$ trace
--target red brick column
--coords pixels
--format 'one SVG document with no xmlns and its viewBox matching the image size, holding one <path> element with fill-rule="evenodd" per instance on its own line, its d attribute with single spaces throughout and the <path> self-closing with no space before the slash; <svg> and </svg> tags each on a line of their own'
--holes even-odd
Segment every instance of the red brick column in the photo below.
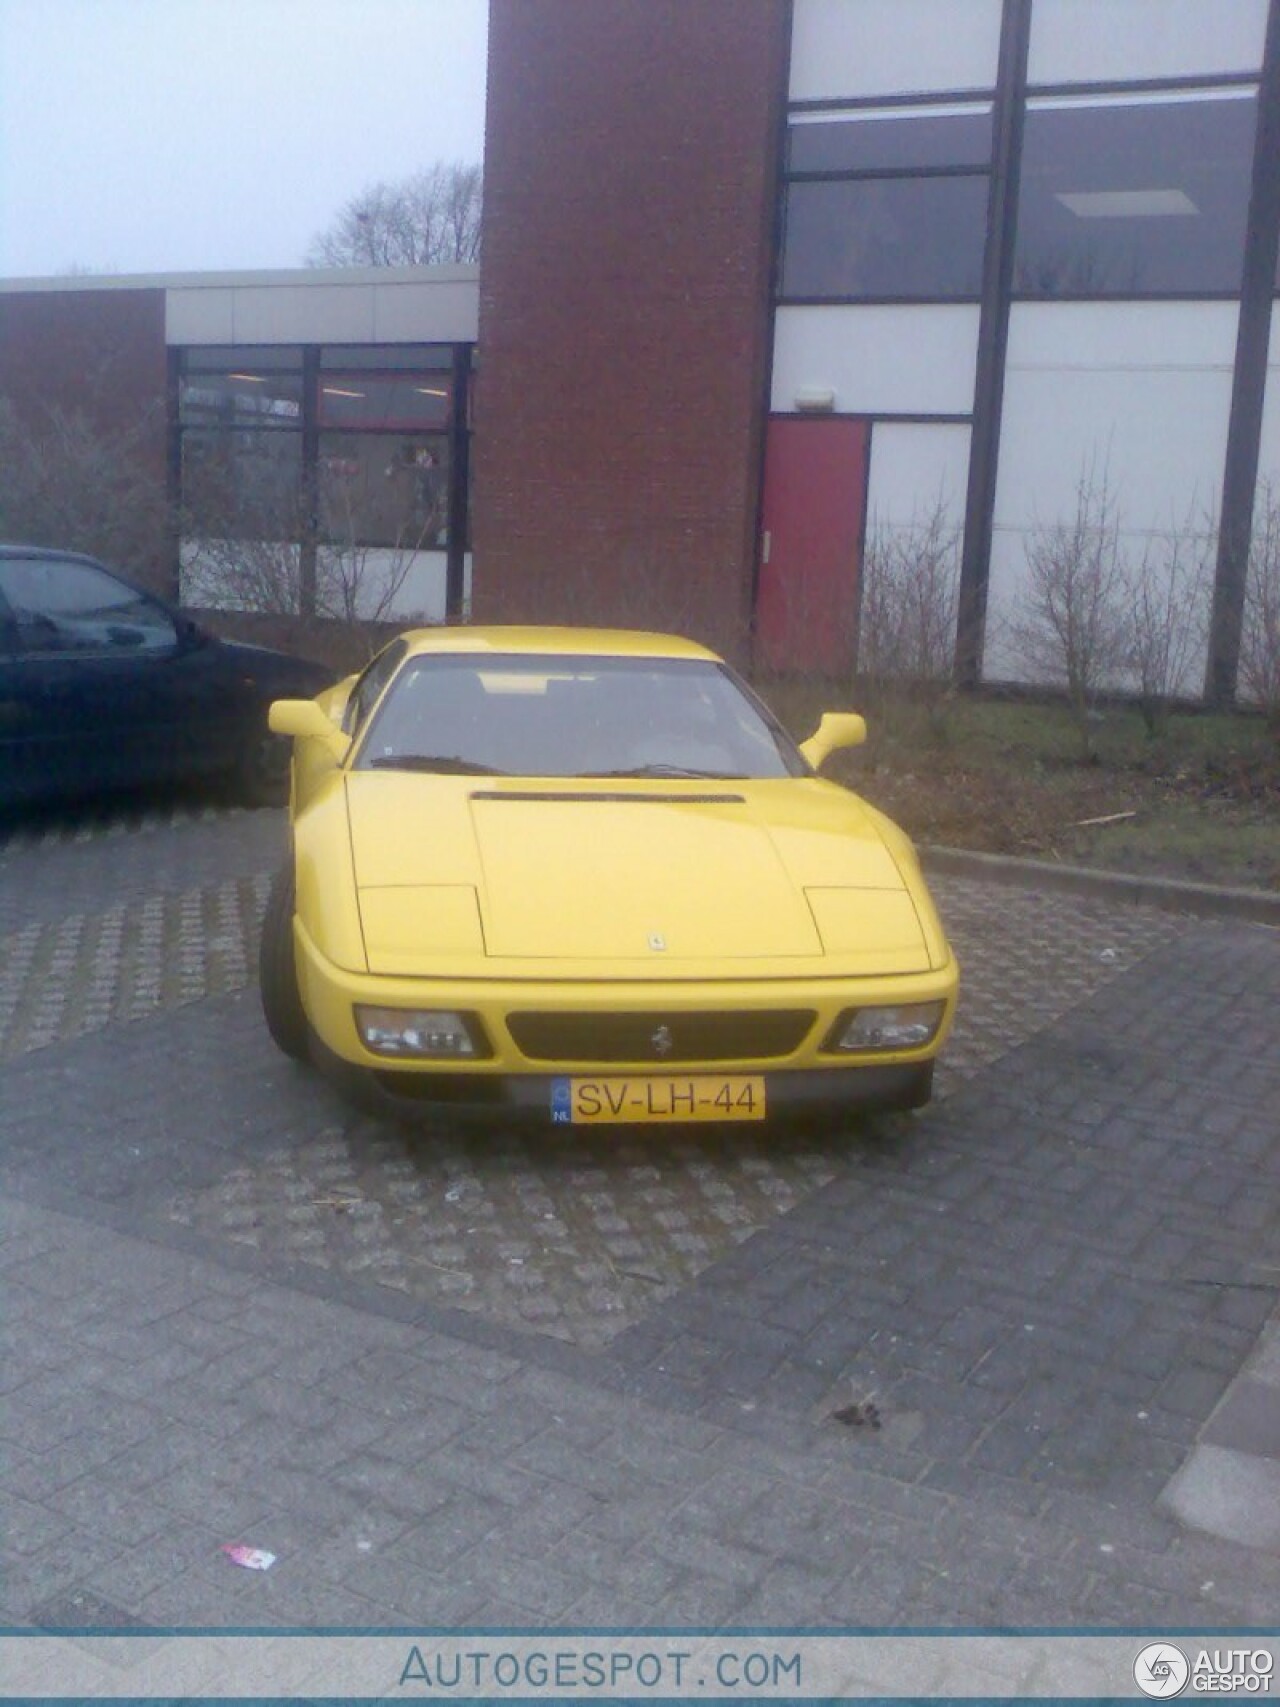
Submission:
<svg viewBox="0 0 1280 1707">
<path fill-rule="evenodd" d="M 492 0 L 476 427 L 473 611 L 478 620 L 604 622 L 679 629 L 741 655 L 749 619 L 766 384 L 779 134 L 785 102 L 789 24 L 788 0 Z"/>
</svg>

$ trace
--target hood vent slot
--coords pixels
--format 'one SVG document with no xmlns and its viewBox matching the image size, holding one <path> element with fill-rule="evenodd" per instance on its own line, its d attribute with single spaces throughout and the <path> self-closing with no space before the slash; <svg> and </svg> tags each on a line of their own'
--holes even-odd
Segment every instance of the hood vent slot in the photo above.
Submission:
<svg viewBox="0 0 1280 1707">
<path fill-rule="evenodd" d="M 745 804 L 745 796 L 729 793 L 700 793 L 596 791 L 556 791 L 476 790 L 469 795 L 472 800 L 504 802 L 528 802 L 638 804 L 656 803 L 677 804 Z"/>
</svg>

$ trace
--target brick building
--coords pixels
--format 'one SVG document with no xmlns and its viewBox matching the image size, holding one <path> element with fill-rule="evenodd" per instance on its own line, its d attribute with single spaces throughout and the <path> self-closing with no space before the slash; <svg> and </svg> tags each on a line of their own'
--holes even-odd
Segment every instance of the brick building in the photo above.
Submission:
<svg viewBox="0 0 1280 1707">
<path fill-rule="evenodd" d="M 0 289 L 0 387 L 16 401 L 67 392 L 111 351 L 127 353 L 128 384 L 103 388 L 104 409 L 161 409 L 154 452 L 175 492 L 230 490 L 242 525 L 289 529 L 288 493 L 311 495 L 300 552 L 324 552 L 327 528 L 358 499 L 362 550 L 415 549 L 400 614 L 613 621 L 683 629 L 763 665 L 848 671 L 858 656 L 864 562 L 873 543 L 912 542 L 933 519 L 953 546 L 960 590 L 953 643 L 964 680 L 1007 680 L 1025 670 L 1006 639 L 1026 592 L 1028 549 L 1045 526 L 1072 519 L 1082 484 L 1106 485 L 1124 551 L 1155 562 L 1175 532 L 1191 542 L 1213 581 L 1212 625 L 1178 686 L 1222 700 L 1233 693 L 1256 492 L 1280 476 L 1280 335 L 1272 309 L 1280 282 L 1280 0 L 853 0 L 491 0 L 483 268 L 475 271 L 263 275 L 200 279 L 15 281 Z"/>
</svg>

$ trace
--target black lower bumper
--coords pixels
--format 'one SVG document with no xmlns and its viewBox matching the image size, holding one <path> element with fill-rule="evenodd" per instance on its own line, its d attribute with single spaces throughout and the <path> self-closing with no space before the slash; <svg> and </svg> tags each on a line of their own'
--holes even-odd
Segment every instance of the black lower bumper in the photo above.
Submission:
<svg viewBox="0 0 1280 1707">
<path fill-rule="evenodd" d="M 517 1114 L 527 1118 L 542 1115 L 551 1127 L 553 1086 L 566 1074 L 478 1074 L 363 1068 L 341 1060 L 312 1035 L 312 1055 L 317 1065 L 338 1088 L 365 1107 L 385 1111 L 486 1116 Z M 925 1106 L 932 1095 L 933 1061 L 906 1065 L 873 1065 L 822 1070 L 764 1071 L 768 1115 L 827 1110 L 838 1113 L 907 1111 Z M 592 1076 L 601 1078 L 627 1076 L 610 1067 Z"/>
</svg>

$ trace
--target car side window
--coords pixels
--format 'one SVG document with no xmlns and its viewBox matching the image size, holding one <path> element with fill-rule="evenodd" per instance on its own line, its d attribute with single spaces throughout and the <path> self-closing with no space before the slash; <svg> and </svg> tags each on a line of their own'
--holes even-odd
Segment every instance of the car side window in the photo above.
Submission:
<svg viewBox="0 0 1280 1707">
<path fill-rule="evenodd" d="M 407 651 L 407 642 L 401 638 L 393 641 L 374 658 L 356 682 L 349 696 L 342 720 L 343 731 L 352 736 L 361 728 Z"/>
<path fill-rule="evenodd" d="M 69 656 L 165 653 L 177 647 L 177 631 L 167 612 L 144 594 L 95 565 L 65 558 L 0 558 L 0 593 L 12 619 L 18 655 Z"/>
</svg>

